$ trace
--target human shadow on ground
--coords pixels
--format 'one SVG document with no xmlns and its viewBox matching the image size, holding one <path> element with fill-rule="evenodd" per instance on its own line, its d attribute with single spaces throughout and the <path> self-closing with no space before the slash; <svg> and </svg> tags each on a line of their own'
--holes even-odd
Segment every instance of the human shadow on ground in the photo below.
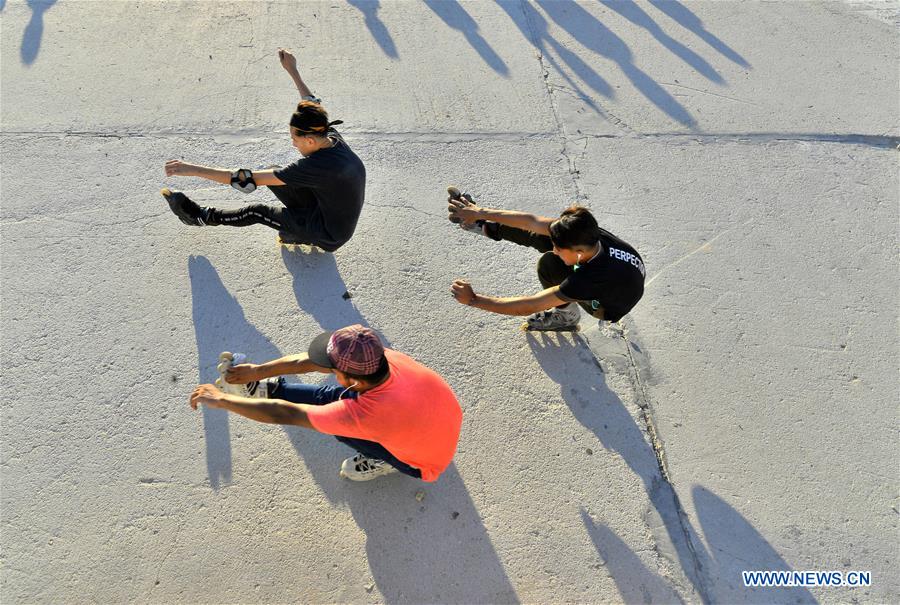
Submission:
<svg viewBox="0 0 900 605">
<path fill-rule="evenodd" d="M 394 42 L 384 22 L 379 19 L 377 13 L 380 8 L 380 4 L 379 0 L 348 0 L 348 3 L 358 9 L 363 13 L 366 25 L 370 33 L 384 54 L 393 59 L 398 58 L 398 53 Z"/>
<path fill-rule="evenodd" d="M 478 24 L 460 4 L 457 0 L 424 0 L 425 4 L 450 27 L 461 32 L 472 47 L 484 61 L 490 67 L 497 73 L 505 77 L 509 76 L 509 69 L 503 60 L 490 46 L 480 33 Z"/>
<path fill-rule="evenodd" d="M 716 84 L 724 85 L 725 81 L 719 73 L 704 59 L 698 54 L 686 46 L 674 39 L 663 31 L 661 27 L 637 4 L 630 2 L 600 0 L 601 4 L 616 12 L 629 21 L 646 30 L 662 45 L 699 73 Z"/>
<path fill-rule="evenodd" d="M 619 397 L 606 384 L 604 374 L 585 340 L 577 332 L 568 337 L 562 333 L 552 335 L 528 333 L 527 340 L 538 363 L 550 379 L 560 385 L 561 395 L 577 420 L 594 434 L 605 448 L 619 454 L 632 471 L 641 479 L 651 504 L 663 523 L 683 572 L 695 585 L 699 585 L 698 575 L 693 562 L 690 546 L 685 539 L 679 517 L 677 495 L 660 475 L 655 454 L 645 439 L 644 435 Z"/>
<path fill-rule="evenodd" d="M 705 544 L 700 539 L 693 525 L 685 519 L 684 523 L 706 583 L 703 591 L 694 586 L 704 602 L 761 604 L 776 603 L 817 603 L 815 597 L 804 587 L 778 588 L 750 588 L 743 585 L 742 571 L 791 571 L 790 567 L 761 534 L 735 509 L 705 487 L 695 485 L 692 489 L 693 504 L 705 538 Z M 646 568 L 634 552 L 607 527 L 594 521 L 583 508 L 580 513 L 589 535 L 626 602 L 651 602 L 647 597 L 672 589 L 655 574 Z"/>
<path fill-rule="evenodd" d="M 706 29 L 701 20 L 683 4 L 677 0 L 649 0 L 650 4 L 674 20 L 683 27 L 691 31 L 709 45 L 731 61 L 745 68 L 751 68 L 751 64 L 735 51 Z"/>
<path fill-rule="evenodd" d="M 556 24 L 566 31 L 576 40 L 587 49 L 614 62 L 638 90 L 661 111 L 684 126 L 695 126 L 695 120 L 683 106 L 671 95 L 635 64 L 632 53 L 626 43 L 583 7 L 573 2 L 557 2 L 549 0 L 536 0 L 538 4 Z"/>
<path fill-rule="evenodd" d="M 655 455 L 645 436 L 619 397 L 607 387 L 604 372 L 581 335 L 536 335 L 529 333 L 528 340 L 536 359 L 546 374 L 560 386 L 561 395 L 577 420 L 594 433 L 604 447 L 617 453 L 642 481 L 652 506 L 664 528 L 683 573 L 704 602 L 732 602 L 761 603 L 771 599 L 774 593 L 744 589 L 740 571 L 746 569 L 790 569 L 767 541 L 733 508 L 704 488 L 694 488 L 691 495 L 709 547 L 708 551 L 684 514 L 678 495 L 661 475 Z M 653 593 L 660 587 L 650 571 L 619 564 L 625 545 L 617 538 L 610 538 L 611 532 L 593 521 L 582 510 L 582 519 L 592 540 L 608 566 L 624 596 L 634 593 L 635 588 Z M 789 602 L 816 602 L 807 589 L 783 589 L 782 595 Z M 718 587 L 724 577 L 729 590 L 727 594 L 710 594 L 710 578 L 716 578 Z M 740 557 L 729 554 L 740 550 Z M 617 561 L 610 565 L 613 556 Z"/>
<path fill-rule="evenodd" d="M 607 117 L 605 113 L 556 60 L 554 53 L 573 71 L 578 78 L 597 93 L 611 99 L 615 97 L 615 91 L 597 72 L 574 53 L 565 48 L 550 35 L 546 19 L 528 2 L 512 4 L 506 0 L 494 0 L 519 29 L 522 35 L 540 52 L 543 57 L 567 83 L 572 93 L 598 114 Z M 551 48 L 555 52 L 548 52 Z"/>
<path fill-rule="evenodd" d="M 353 450 L 329 437 L 294 427 L 285 427 L 291 443 L 330 502 L 346 502 L 357 524 L 367 534 L 366 548 L 369 566 L 379 590 L 388 603 L 414 603 L 431 602 L 454 603 L 490 602 L 499 603 L 517 602 L 515 593 L 465 485 L 453 463 L 435 483 L 426 483 L 398 474 L 367 483 L 353 483 L 339 478 L 338 470 L 342 459 L 353 455 Z M 300 253 L 282 249 L 282 258 L 293 279 L 293 289 L 299 308 L 313 317 L 325 331 L 353 324 L 370 325 L 350 299 L 333 254 L 320 252 Z M 426 496 L 420 503 L 415 496 L 420 489 Z M 385 346 L 391 347 L 390 341 L 379 332 Z"/>
<path fill-rule="evenodd" d="M 660 602 L 664 603 L 685 602 L 677 592 L 655 572 L 650 570 L 630 547 L 605 525 L 595 522 L 583 507 L 580 511 L 582 521 L 594 546 L 600 555 L 604 565 L 617 587 L 624 603 L 647 603 Z"/>
<path fill-rule="evenodd" d="M 43 14 L 53 6 L 57 0 L 28 0 L 27 3 L 32 12 L 31 18 L 24 31 L 23 38 L 20 49 L 20 54 L 21 62 L 27 66 L 32 65 L 36 59 L 39 52 L 42 40 L 44 27 L 43 20 Z"/>
<path fill-rule="evenodd" d="M 777 571 L 791 571 L 790 566 L 744 516 L 712 491 L 700 485 L 693 485 L 691 492 L 695 512 L 708 548 L 692 535 L 699 561 L 709 576 L 717 580 L 715 593 L 711 598 L 716 602 L 726 602 L 760 604 L 773 603 L 817 603 L 816 598 L 804 587 L 778 588 L 748 588 L 743 585 L 742 571 L 768 570 Z M 697 532 L 691 527 L 692 534 Z"/>
</svg>

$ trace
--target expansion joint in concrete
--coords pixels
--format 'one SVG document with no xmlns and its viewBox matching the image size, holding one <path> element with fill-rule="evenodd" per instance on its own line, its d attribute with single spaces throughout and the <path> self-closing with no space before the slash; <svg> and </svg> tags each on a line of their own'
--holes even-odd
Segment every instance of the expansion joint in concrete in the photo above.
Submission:
<svg viewBox="0 0 900 605">
<path fill-rule="evenodd" d="M 656 426 L 650 399 L 641 376 L 642 370 L 647 371 L 646 362 L 638 362 L 634 355 L 635 346 L 628 338 L 627 332 L 623 331 L 622 336 L 624 340 L 635 392 L 635 400 L 641 411 L 641 417 L 648 435 L 650 443 L 655 455 L 661 479 L 667 484 L 671 493 L 674 507 L 677 517 L 682 539 L 691 559 L 691 565 L 694 586 L 704 603 L 711 603 L 704 581 L 703 566 L 698 556 L 689 530 L 690 524 L 670 474 L 663 444 Z"/>
</svg>

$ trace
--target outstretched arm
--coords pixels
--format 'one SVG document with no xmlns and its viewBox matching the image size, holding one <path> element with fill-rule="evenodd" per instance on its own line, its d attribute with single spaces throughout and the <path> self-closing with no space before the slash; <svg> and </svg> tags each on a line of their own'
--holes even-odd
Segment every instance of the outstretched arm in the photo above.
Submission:
<svg viewBox="0 0 900 605">
<path fill-rule="evenodd" d="M 193 176 L 225 184 L 230 184 L 233 170 L 192 164 L 179 160 L 168 160 L 165 165 L 165 176 Z M 257 186 L 270 186 L 285 185 L 282 181 L 275 176 L 273 170 L 253 171 L 253 177 Z"/>
<path fill-rule="evenodd" d="M 278 48 L 278 54 L 279 60 L 281 64 L 293 81 L 302 99 L 314 96 L 302 79 L 297 68 L 296 58 L 291 52 L 282 48 Z"/>
<path fill-rule="evenodd" d="M 475 294 L 469 282 L 462 280 L 456 280 L 451 287 L 451 291 L 454 297 L 458 302 L 495 313 L 507 315 L 528 315 L 568 303 L 558 296 L 559 287 L 555 286 L 533 295 L 520 297 L 498 298 Z"/>
<path fill-rule="evenodd" d="M 301 426 L 307 428 L 313 428 L 308 418 L 307 410 L 309 406 L 302 404 L 297 404 L 282 400 L 258 399 L 247 398 L 224 393 L 212 385 L 206 384 L 197 387 L 190 397 L 190 405 L 195 411 L 200 404 L 213 408 L 220 408 L 241 415 L 258 422 Z"/>
<path fill-rule="evenodd" d="M 244 384 L 272 377 L 290 374 L 302 374 L 314 372 L 331 373 L 331 369 L 320 366 L 310 361 L 307 352 L 295 355 L 287 356 L 262 364 L 242 364 L 231 367 L 227 372 L 225 377 L 227 382 L 237 384 Z"/>
<path fill-rule="evenodd" d="M 522 212 L 503 210 L 481 207 L 465 200 L 457 200 L 450 198 L 448 202 L 448 211 L 468 224 L 478 220 L 487 220 L 542 235 L 549 235 L 549 226 L 555 219 Z"/>
</svg>

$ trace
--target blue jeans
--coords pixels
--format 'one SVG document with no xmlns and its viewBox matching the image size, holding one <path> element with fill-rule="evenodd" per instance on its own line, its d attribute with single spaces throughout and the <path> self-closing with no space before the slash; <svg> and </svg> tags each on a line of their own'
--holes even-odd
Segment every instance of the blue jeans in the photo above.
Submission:
<svg viewBox="0 0 900 605">
<path fill-rule="evenodd" d="M 317 405 L 322 405 L 334 402 L 342 398 L 357 398 L 357 393 L 337 385 L 311 385 L 299 383 L 286 383 L 283 379 L 279 379 L 276 387 L 270 391 L 269 397 L 275 399 L 282 399 L 290 402 Z M 421 473 L 419 469 L 412 467 L 398 459 L 381 444 L 371 441 L 341 436 L 335 436 L 337 440 L 353 448 L 360 453 L 368 457 L 383 460 L 401 472 L 417 479 L 421 479 Z"/>
</svg>

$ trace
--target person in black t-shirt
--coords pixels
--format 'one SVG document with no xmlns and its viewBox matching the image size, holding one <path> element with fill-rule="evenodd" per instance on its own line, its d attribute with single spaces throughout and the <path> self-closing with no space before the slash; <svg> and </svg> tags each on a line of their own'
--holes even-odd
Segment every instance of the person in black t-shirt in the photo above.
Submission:
<svg viewBox="0 0 900 605">
<path fill-rule="evenodd" d="M 580 317 L 579 306 L 597 319 L 616 322 L 629 312 L 642 297 L 646 272 L 642 258 L 632 246 L 600 227 L 588 209 L 578 206 L 567 208 L 557 220 L 519 212 L 478 207 L 467 194 L 455 195 L 456 189 L 452 187 L 449 203 L 450 220 L 465 229 L 498 241 L 503 240 L 534 248 L 544 253 L 537 264 L 538 277 L 544 290 L 531 296 L 498 298 L 477 294 L 466 280 L 455 280 L 450 290 L 458 302 L 496 313 L 511 315 L 530 315 L 524 327 L 530 330 L 577 330 Z"/>
<path fill-rule="evenodd" d="M 363 206 L 366 174 L 364 165 L 333 126 L 341 121 L 329 122 L 327 113 L 300 77 L 294 56 L 287 50 L 279 49 L 278 53 L 281 64 L 293 80 L 302 98 L 290 120 L 290 134 L 293 145 L 303 157 L 286 167 L 253 171 L 245 169 L 232 170 L 208 167 L 175 160 L 168 161 L 165 166 L 166 176 L 196 176 L 232 186 L 248 194 L 258 186 L 267 186 L 283 204 L 283 208 L 261 203 L 247 205 L 237 210 L 223 210 L 211 207 L 201 207 L 181 192 L 163 189 L 163 194 L 176 216 L 184 223 L 193 226 L 216 225 L 243 226 L 262 224 L 279 231 L 279 242 L 285 244 L 311 244 L 332 252 L 349 240 L 353 234 Z"/>
</svg>

